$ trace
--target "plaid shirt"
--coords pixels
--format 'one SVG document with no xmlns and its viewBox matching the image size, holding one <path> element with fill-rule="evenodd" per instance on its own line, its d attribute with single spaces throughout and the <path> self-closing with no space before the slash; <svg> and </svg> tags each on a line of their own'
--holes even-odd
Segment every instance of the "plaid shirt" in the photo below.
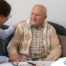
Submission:
<svg viewBox="0 0 66 66">
<path fill-rule="evenodd" d="M 43 23 L 37 30 L 34 26 L 31 26 L 32 34 L 32 43 L 30 48 L 30 52 L 31 58 L 40 58 L 44 53 L 43 38 L 43 25 L 44 27 Z"/>
</svg>

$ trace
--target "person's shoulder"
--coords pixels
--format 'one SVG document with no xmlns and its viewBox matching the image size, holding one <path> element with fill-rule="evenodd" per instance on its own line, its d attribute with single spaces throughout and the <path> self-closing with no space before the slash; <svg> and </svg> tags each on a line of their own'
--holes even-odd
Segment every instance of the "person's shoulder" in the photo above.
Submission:
<svg viewBox="0 0 66 66">
<path fill-rule="evenodd" d="M 27 20 L 24 20 L 20 21 L 20 24 L 24 24 L 26 21 Z"/>
<path fill-rule="evenodd" d="M 30 19 L 26 19 L 28 20 L 24 20 L 20 21 L 23 23 L 20 24 L 26 24 L 30 26 Z"/>
<path fill-rule="evenodd" d="M 47 25 L 49 29 L 54 29 L 55 31 L 55 28 L 50 24 L 46 21 Z"/>
<path fill-rule="evenodd" d="M 26 20 L 19 21 L 20 24 L 17 26 L 23 26 L 26 22 Z"/>
<path fill-rule="evenodd" d="M 46 21 L 45 23 L 47 24 L 47 29 L 51 32 L 56 32 L 56 29 L 50 24 Z"/>
<path fill-rule="evenodd" d="M 30 26 L 30 24 L 28 20 L 22 20 L 24 21 L 19 21 L 21 22 L 18 27 L 20 28 L 21 27 L 25 29 L 26 28 Z"/>
</svg>

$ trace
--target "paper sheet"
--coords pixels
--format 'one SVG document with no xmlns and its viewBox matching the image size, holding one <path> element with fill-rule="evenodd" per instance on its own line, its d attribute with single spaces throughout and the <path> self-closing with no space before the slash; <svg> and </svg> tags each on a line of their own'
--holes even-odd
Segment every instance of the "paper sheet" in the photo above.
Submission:
<svg viewBox="0 0 66 66">
<path fill-rule="evenodd" d="M 51 64 L 55 61 L 30 61 L 26 62 L 19 62 L 18 61 L 18 66 L 34 66 L 30 64 L 27 62 L 30 62 L 36 64 L 36 66 L 51 66 Z M 0 66 L 15 66 L 11 63 L 2 63 L 4 64 L 0 64 Z M 17 64 L 16 62 L 13 64 Z"/>
</svg>

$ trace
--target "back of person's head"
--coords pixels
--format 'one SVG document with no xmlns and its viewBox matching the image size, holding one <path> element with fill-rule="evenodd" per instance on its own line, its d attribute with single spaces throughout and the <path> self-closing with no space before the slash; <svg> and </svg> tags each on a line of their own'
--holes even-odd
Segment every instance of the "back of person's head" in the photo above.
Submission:
<svg viewBox="0 0 66 66">
<path fill-rule="evenodd" d="M 9 4 L 4 0 L 0 0 L 0 15 L 4 15 L 2 16 L 6 17 L 10 14 L 11 8 L 10 4 Z"/>
</svg>

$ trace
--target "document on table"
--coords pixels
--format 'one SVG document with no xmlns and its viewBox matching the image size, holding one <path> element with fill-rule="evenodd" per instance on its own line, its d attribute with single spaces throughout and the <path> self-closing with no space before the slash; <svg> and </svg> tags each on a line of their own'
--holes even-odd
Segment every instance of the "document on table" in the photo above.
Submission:
<svg viewBox="0 0 66 66">
<path fill-rule="evenodd" d="M 51 66 L 51 64 L 55 61 L 30 61 L 26 62 L 15 62 L 11 63 L 13 62 L 9 63 L 6 63 L 0 64 L 0 66 L 14 66 L 18 64 L 18 66 Z"/>
</svg>

